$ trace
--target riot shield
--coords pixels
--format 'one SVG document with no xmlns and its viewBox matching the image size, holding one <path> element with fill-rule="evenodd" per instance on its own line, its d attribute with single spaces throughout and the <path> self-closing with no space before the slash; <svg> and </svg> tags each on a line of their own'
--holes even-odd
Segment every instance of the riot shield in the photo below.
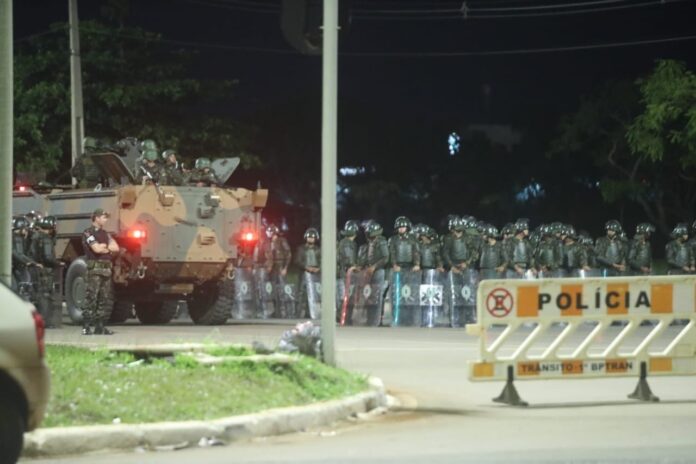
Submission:
<svg viewBox="0 0 696 464">
<path fill-rule="evenodd" d="M 572 277 L 586 278 L 597 277 L 602 277 L 601 270 L 597 269 L 593 269 L 587 270 L 580 269 L 575 271 L 574 271 L 569 275 Z"/>
<path fill-rule="evenodd" d="M 467 323 L 475 321 L 476 294 L 478 282 L 478 273 L 474 270 L 466 270 L 457 273 L 450 271 L 448 274 L 448 289 L 450 304 L 450 320 L 452 327 L 461 327 Z"/>
<path fill-rule="evenodd" d="M 352 325 L 359 325 L 378 326 L 381 321 L 381 317 L 385 287 L 385 271 L 381 269 L 371 273 L 368 271 L 363 271 L 357 272 L 354 276 L 356 280 L 355 289 L 355 300 L 353 312 Z"/>
<path fill-rule="evenodd" d="M 276 311 L 276 303 L 275 286 L 268 272 L 265 268 L 259 268 L 254 271 L 256 277 L 257 301 L 258 302 L 257 313 L 258 317 L 262 319 L 273 318 Z"/>
<path fill-rule="evenodd" d="M 235 270 L 234 289 L 234 301 L 232 311 L 232 318 L 237 320 L 242 319 L 252 319 L 256 317 L 256 304 L 254 294 L 254 279 L 253 270 L 249 268 L 239 268 Z"/>
<path fill-rule="evenodd" d="M 432 327 L 449 325 L 449 321 L 444 302 L 444 290 L 443 273 L 434 269 L 430 269 L 422 271 L 422 282 L 419 288 L 419 299 L 421 315 L 421 326 L 433 328 Z"/>
<path fill-rule="evenodd" d="M 393 326 L 420 326 L 420 304 L 419 297 L 420 293 L 421 275 L 420 271 L 415 272 L 411 270 L 400 270 L 402 271 L 392 273 L 390 285 L 390 297 L 392 306 Z"/>
<path fill-rule="evenodd" d="M 317 273 L 304 272 L 303 275 L 304 297 L 302 306 L 307 306 L 309 317 L 312 319 L 316 320 L 321 318 L 321 276 Z M 305 315 L 301 314 L 299 315 L 302 317 Z"/>
<path fill-rule="evenodd" d="M 276 278 L 277 306 L 279 310 L 281 318 L 292 319 L 300 317 L 297 313 L 298 312 L 296 284 L 291 283 L 287 281 L 286 276 L 281 276 L 279 273 Z"/>
<path fill-rule="evenodd" d="M 537 276 L 537 278 L 541 279 L 548 278 L 560 278 L 567 277 L 567 272 L 563 269 L 555 269 L 557 270 L 538 271 Z"/>
</svg>

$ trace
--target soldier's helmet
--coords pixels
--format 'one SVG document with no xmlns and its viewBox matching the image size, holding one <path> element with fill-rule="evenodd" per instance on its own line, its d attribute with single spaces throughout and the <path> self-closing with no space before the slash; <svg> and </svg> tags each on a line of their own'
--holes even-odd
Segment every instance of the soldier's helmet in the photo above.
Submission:
<svg viewBox="0 0 696 464">
<path fill-rule="evenodd" d="M 477 222 L 475 217 L 470 215 L 464 215 L 460 218 L 463 222 L 464 226 L 465 229 L 472 228 L 476 228 L 477 226 Z"/>
<path fill-rule="evenodd" d="M 582 235 L 582 234 L 578 236 L 579 240 L 579 243 L 584 246 L 593 247 L 594 245 L 594 240 L 591 236 L 587 235 Z"/>
<path fill-rule="evenodd" d="M 457 220 L 459 220 L 459 216 L 452 214 L 451 214 L 447 216 L 447 226 L 449 231 L 452 231 Z"/>
<path fill-rule="evenodd" d="M 151 139 L 146 139 L 140 142 L 140 151 L 144 153 L 147 150 L 155 150 L 157 153 L 158 149 L 156 143 Z"/>
<path fill-rule="evenodd" d="M 56 226 L 56 217 L 51 215 L 48 215 L 41 219 L 37 222 L 37 226 L 42 229 L 53 230 L 55 230 Z"/>
<path fill-rule="evenodd" d="M 94 137 L 90 137 L 88 136 L 83 138 L 83 151 L 93 151 L 97 150 L 97 141 Z"/>
<path fill-rule="evenodd" d="M 344 236 L 351 237 L 357 235 L 357 234 L 359 230 L 359 225 L 358 221 L 354 220 L 348 220 L 345 224 L 342 233 Z"/>
<path fill-rule="evenodd" d="M 672 238 L 678 238 L 684 235 L 688 235 L 688 227 L 686 223 L 678 223 L 674 228 L 671 233 Z"/>
<path fill-rule="evenodd" d="M 570 238 L 574 240 L 578 240 L 578 234 L 575 228 L 571 225 L 565 225 L 563 234 Z"/>
<path fill-rule="evenodd" d="M 309 239 L 310 238 L 314 238 L 317 242 L 320 238 L 318 230 L 315 228 L 309 228 L 305 231 L 304 235 L 304 239 L 305 241 Z"/>
<path fill-rule="evenodd" d="M 163 161 L 167 161 L 170 155 L 176 155 L 177 153 L 177 151 L 173 149 L 167 149 L 163 151 L 161 155 Z"/>
<path fill-rule="evenodd" d="M 501 233 L 504 235 L 511 235 L 514 231 L 514 225 L 511 223 L 506 223 L 501 230 Z"/>
<path fill-rule="evenodd" d="M 484 221 L 482 220 L 478 220 L 480 221 L 476 221 L 476 230 L 478 234 L 484 234 L 490 225 Z"/>
<path fill-rule="evenodd" d="M 654 233 L 655 229 L 655 228 L 651 223 L 643 222 L 645 223 L 641 223 L 636 226 L 636 234 L 644 235 L 648 235 Z"/>
<path fill-rule="evenodd" d="M 525 230 L 529 230 L 529 220 L 526 218 L 518 218 L 513 227 L 514 233 L 519 233 Z"/>
<path fill-rule="evenodd" d="M 29 222 L 26 218 L 25 216 L 16 216 L 12 218 L 12 229 L 15 230 L 21 229 L 25 229 L 29 227 Z"/>
<path fill-rule="evenodd" d="M 202 157 L 195 160 L 195 168 L 198 169 L 202 169 L 209 168 L 211 167 L 211 163 L 210 159 L 205 157 Z"/>
<path fill-rule="evenodd" d="M 419 238 L 424 235 L 426 235 L 427 229 L 427 225 L 423 223 L 417 223 L 412 227 L 412 231 L 413 235 L 415 238 Z"/>
<path fill-rule="evenodd" d="M 146 149 L 143 154 L 143 158 L 147 161 L 157 161 L 158 159 L 157 151 L 153 149 Z"/>
<path fill-rule="evenodd" d="M 381 225 L 375 221 L 371 221 L 367 227 L 366 231 L 366 235 L 370 238 L 374 238 L 379 236 L 383 233 L 383 229 Z"/>
<path fill-rule="evenodd" d="M 411 229 L 412 225 L 411 221 L 406 217 L 404 216 L 400 216 L 396 218 L 394 225 L 394 229 L 397 230 L 402 227 L 405 227 L 408 231 Z"/>
<path fill-rule="evenodd" d="M 279 228 L 274 224 L 269 224 L 266 228 L 265 232 L 267 237 L 270 238 L 274 235 L 277 235 L 279 232 Z"/>
<path fill-rule="evenodd" d="M 453 230 L 457 232 L 463 232 L 466 228 L 466 226 L 467 222 L 465 218 L 458 218 L 455 222 L 453 226 Z"/>
<path fill-rule="evenodd" d="M 500 234 L 498 229 L 494 226 L 489 224 L 485 230 L 484 233 L 488 238 L 494 238 L 496 239 L 500 237 Z"/>
<path fill-rule="evenodd" d="M 622 227 L 618 220 L 613 219 L 608 221 L 607 221 L 605 225 L 605 229 L 608 231 L 612 231 L 618 234 L 622 231 Z"/>
<path fill-rule="evenodd" d="M 435 241 L 438 239 L 438 235 L 436 230 L 432 227 L 426 225 L 424 235 L 428 237 L 431 241 Z"/>
<path fill-rule="evenodd" d="M 41 220 L 42 216 L 39 212 L 33 210 L 25 214 L 25 217 L 28 223 L 28 227 L 33 228 L 37 223 L 37 222 Z"/>
</svg>

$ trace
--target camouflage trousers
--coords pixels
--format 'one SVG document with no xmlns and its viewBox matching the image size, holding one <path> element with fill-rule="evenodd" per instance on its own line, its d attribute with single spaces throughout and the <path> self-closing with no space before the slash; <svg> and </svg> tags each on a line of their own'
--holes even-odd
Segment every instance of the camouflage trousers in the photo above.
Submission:
<svg viewBox="0 0 696 464">
<path fill-rule="evenodd" d="M 113 307 L 113 285 L 111 277 L 111 269 L 88 269 L 85 279 L 85 302 L 83 310 L 84 325 L 95 325 L 99 323 L 105 323 L 111 315 Z"/>
</svg>

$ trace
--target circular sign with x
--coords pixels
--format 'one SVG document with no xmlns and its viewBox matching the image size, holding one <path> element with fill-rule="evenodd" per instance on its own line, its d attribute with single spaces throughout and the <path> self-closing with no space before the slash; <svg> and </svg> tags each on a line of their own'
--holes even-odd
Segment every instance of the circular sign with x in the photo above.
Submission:
<svg viewBox="0 0 696 464">
<path fill-rule="evenodd" d="M 496 288 L 489 293 L 486 300 L 486 306 L 488 311 L 492 316 L 500 318 L 507 316 L 512 310 L 514 301 L 511 293 L 507 290 L 503 288 Z"/>
</svg>

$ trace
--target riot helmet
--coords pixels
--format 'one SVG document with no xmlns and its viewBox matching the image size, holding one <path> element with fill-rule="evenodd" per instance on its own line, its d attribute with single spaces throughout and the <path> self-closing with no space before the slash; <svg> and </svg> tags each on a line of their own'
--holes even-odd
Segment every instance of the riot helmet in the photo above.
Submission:
<svg viewBox="0 0 696 464">
<path fill-rule="evenodd" d="M 381 225 L 375 221 L 371 221 L 367 227 L 366 232 L 366 234 L 368 238 L 375 238 L 379 236 L 383 233 L 383 230 Z"/>
<path fill-rule="evenodd" d="M 504 235 L 512 235 L 514 231 L 514 225 L 511 223 L 506 223 L 501 230 L 501 233 Z"/>
<path fill-rule="evenodd" d="M 56 226 L 56 220 L 55 216 L 49 215 L 37 221 L 37 226 L 42 229 L 51 230 L 55 230 Z"/>
<path fill-rule="evenodd" d="M 447 226 L 449 231 L 453 231 L 455 223 L 459 220 L 459 216 L 451 214 L 447 216 Z"/>
<path fill-rule="evenodd" d="M 457 232 L 463 232 L 466 228 L 466 219 L 464 218 L 458 218 L 455 222 L 453 226 L 453 230 Z"/>
<path fill-rule="evenodd" d="M 307 229 L 304 234 L 304 240 L 306 241 L 310 238 L 314 238 L 315 241 L 318 241 L 320 237 L 317 229 L 312 227 Z"/>
<path fill-rule="evenodd" d="M 274 224 L 269 224 L 266 228 L 265 232 L 267 237 L 270 239 L 271 238 L 279 233 L 279 228 Z"/>
<path fill-rule="evenodd" d="M 359 224 L 358 221 L 354 220 L 348 220 L 345 224 L 342 232 L 344 236 L 349 237 L 356 236 L 358 232 L 359 228 Z"/>
<path fill-rule="evenodd" d="M 618 234 L 622 231 L 622 227 L 618 220 L 613 219 L 608 221 L 607 221 L 605 225 L 605 229 L 608 231 L 612 231 Z"/>
<path fill-rule="evenodd" d="M 498 239 L 500 236 L 499 230 L 494 226 L 489 224 L 486 228 L 484 232 L 486 236 L 486 237 L 491 238 Z"/>
<path fill-rule="evenodd" d="M 176 157 L 177 151 L 173 149 L 167 149 L 163 151 L 161 155 L 163 161 L 167 162 L 170 155 L 175 155 Z"/>
<path fill-rule="evenodd" d="M 201 169 L 210 168 L 211 164 L 210 159 L 205 157 L 202 157 L 195 160 L 195 168 L 197 169 Z"/>
<path fill-rule="evenodd" d="M 645 222 L 641 223 L 636 226 L 636 234 L 644 235 L 647 236 L 655 232 L 655 228 L 652 224 Z"/>
<path fill-rule="evenodd" d="M 12 218 L 12 229 L 15 230 L 21 229 L 25 229 L 29 227 L 29 222 L 26 218 L 25 216 L 16 216 Z"/>
<path fill-rule="evenodd" d="M 526 218 L 518 218 L 513 227 L 513 230 L 515 234 L 517 234 L 529 229 L 529 220 Z"/>
<path fill-rule="evenodd" d="M 686 223 L 678 223 L 674 228 L 671 233 L 671 236 L 676 239 L 686 235 L 688 236 L 688 228 Z"/>
<path fill-rule="evenodd" d="M 404 216 L 400 216 L 396 218 L 394 225 L 394 230 L 397 231 L 401 228 L 406 228 L 406 232 L 407 232 L 411 229 L 412 225 L 411 221 L 406 217 Z"/>
</svg>

